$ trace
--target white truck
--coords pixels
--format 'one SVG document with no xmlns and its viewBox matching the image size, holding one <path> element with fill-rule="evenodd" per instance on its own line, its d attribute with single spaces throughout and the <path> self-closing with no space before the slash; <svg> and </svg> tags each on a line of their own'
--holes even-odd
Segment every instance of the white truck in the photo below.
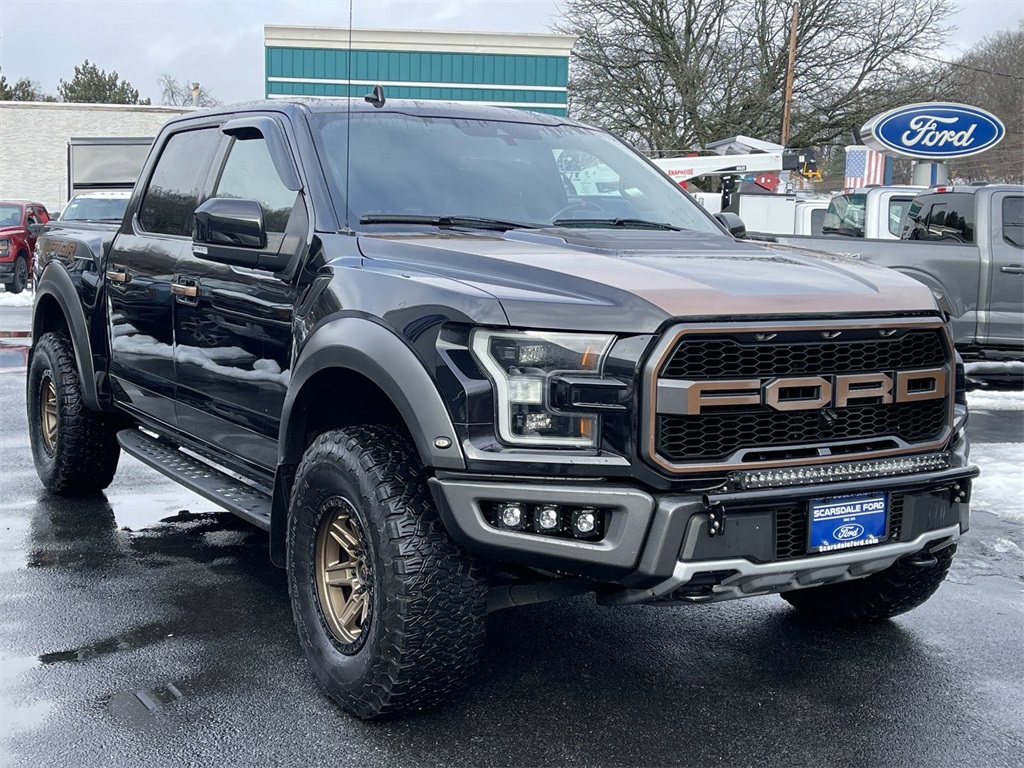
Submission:
<svg viewBox="0 0 1024 768">
<path fill-rule="evenodd" d="M 847 190 L 833 198 L 825 214 L 820 234 L 884 240 L 899 240 L 901 236 L 902 221 L 915 195 L 925 188 L 914 186 L 873 186 Z"/>
<path fill-rule="evenodd" d="M 798 235 L 820 236 L 823 232 L 823 226 L 830 199 L 826 196 L 805 196 L 789 194 L 737 194 L 725 210 L 736 213 L 743 221 L 748 232 L 767 234 Z"/>
</svg>

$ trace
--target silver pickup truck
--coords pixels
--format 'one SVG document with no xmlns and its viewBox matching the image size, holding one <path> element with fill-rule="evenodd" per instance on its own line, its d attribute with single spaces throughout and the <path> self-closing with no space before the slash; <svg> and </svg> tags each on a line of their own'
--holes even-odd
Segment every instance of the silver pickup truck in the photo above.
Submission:
<svg viewBox="0 0 1024 768">
<path fill-rule="evenodd" d="M 1024 359 L 1024 186 L 1014 185 L 932 187 L 917 194 L 906 215 L 900 241 L 832 236 L 754 236 L 790 246 L 842 254 L 896 269 L 928 285 L 952 318 L 956 347 L 965 359 Z"/>
</svg>

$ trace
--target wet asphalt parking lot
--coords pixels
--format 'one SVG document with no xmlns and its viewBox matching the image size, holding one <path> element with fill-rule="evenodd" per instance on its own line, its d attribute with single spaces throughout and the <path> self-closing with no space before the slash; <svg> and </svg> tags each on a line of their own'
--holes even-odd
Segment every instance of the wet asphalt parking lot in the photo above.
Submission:
<svg viewBox="0 0 1024 768">
<path fill-rule="evenodd" d="M 947 583 L 924 607 L 883 625 L 846 631 L 805 623 L 778 597 L 678 608 L 602 608 L 586 597 L 494 614 L 482 668 L 468 690 L 442 709 L 398 720 L 364 724 L 343 714 L 318 690 L 295 639 L 284 574 L 267 560 L 266 535 L 125 456 L 115 482 L 103 495 L 73 500 L 51 496 L 41 488 L 32 464 L 25 424 L 22 339 L 0 340 L 0 766 L 234 766 L 565 765 L 1020 766 L 1024 758 L 1024 523 L 1004 520 L 978 504 Z M 1023 443 L 1024 410 L 977 412 L 970 426 L 974 443 Z M 0 308 L 0 329 L 19 325 L 29 310 Z"/>
</svg>

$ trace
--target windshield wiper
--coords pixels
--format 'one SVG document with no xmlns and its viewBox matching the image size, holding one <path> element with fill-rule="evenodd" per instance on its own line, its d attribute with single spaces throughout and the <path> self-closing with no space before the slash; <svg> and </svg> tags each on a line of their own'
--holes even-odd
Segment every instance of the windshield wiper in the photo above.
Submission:
<svg viewBox="0 0 1024 768">
<path fill-rule="evenodd" d="M 681 231 L 682 228 L 670 224 L 634 218 L 609 218 L 605 219 L 595 218 L 569 218 L 565 219 L 557 219 L 552 222 L 552 226 L 564 226 L 568 227 L 577 226 L 607 226 L 642 229 L 656 229 L 676 231 Z"/>
<path fill-rule="evenodd" d="M 412 214 L 368 214 L 360 217 L 359 224 L 421 224 L 445 227 L 472 228 L 499 231 L 524 228 L 536 228 L 540 225 L 491 218 L 470 216 L 451 216 L 445 215 L 439 216 Z"/>
</svg>

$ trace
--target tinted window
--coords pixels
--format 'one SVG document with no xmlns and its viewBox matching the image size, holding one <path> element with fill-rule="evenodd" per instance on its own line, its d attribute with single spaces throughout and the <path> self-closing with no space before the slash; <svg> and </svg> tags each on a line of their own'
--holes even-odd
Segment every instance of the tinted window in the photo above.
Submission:
<svg viewBox="0 0 1024 768">
<path fill-rule="evenodd" d="M 1002 204 L 1003 236 L 1005 241 L 1019 248 L 1024 248 L 1024 197 L 1005 197 Z"/>
<path fill-rule="evenodd" d="M 966 194 L 942 194 L 932 206 L 928 214 L 927 225 L 927 240 L 949 240 L 966 243 L 974 243 L 974 196 Z"/>
<path fill-rule="evenodd" d="M 888 212 L 888 228 L 890 233 L 896 236 L 900 236 L 903 220 L 908 211 L 912 202 L 912 198 L 898 198 L 894 197 L 889 199 Z"/>
<path fill-rule="evenodd" d="M 823 234 L 840 234 L 848 236 L 863 237 L 864 233 L 866 198 L 866 194 L 848 194 L 835 196 L 830 203 L 823 221 L 822 230 Z"/>
<path fill-rule="evenodd" d="M 139 222 L 146 231 L 172 235 L 191 236 L 193 217 L 199 191 L 209 169 L 210 160 L 221 136 L 217 128 L 206 129 L 179 133 L 171 136 L 164 146 L 146 191 L 139 214 Z"/>
<path fill-rule="evenodd" d="M 264 138 L 245 140 L 236 140 L 233 144 L 215 191 L 214 197 L 247 199 L 259 202 L 263 208 L 265 225 L 268 232 L 284 232 L 298 193 L 287 189 L 278 176 Z"/>
</svg>

